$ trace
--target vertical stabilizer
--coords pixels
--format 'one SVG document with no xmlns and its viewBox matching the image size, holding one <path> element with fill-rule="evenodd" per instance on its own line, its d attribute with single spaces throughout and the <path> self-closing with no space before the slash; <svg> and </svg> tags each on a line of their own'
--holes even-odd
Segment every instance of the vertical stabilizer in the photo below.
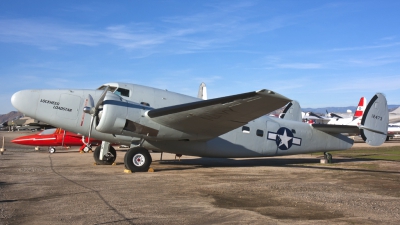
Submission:
<svg viewBox="0 0 400 225">
<path fill-rule="evenodd" d="M 203 82 L 202 82 L 199 87 L 198 95 L 197 97 L 204 100 L 207 100 L 207 95 L 206 84 Z"/>
<path fill-rule="evenodd" d="M 361 120 L 360 133 L 365 142 L 370 145 L 374 146 L 378 146 L 384 143 L 385 139 L 386 140 L 388 128 L 389 115 L 387 105 L 387 101 L 384 95 L 378 92 L 371 100 L 368 104 L 364 112 L 364 114 Z"/>
<path fill-rule="evenodd" d="M 298 102 L 294 100 L 289 103 L 279 117 L 286 120 L 299 121 L 301 122 L 302 120 L 302 114 L 300 106 Z"/>
</svg>

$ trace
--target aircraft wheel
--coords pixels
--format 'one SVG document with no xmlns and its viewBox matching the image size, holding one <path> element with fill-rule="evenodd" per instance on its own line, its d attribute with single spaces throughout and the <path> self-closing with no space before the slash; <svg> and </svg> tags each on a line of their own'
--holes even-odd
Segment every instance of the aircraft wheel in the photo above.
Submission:
<svg viewBox="0 0 400 225">
<path fill-rule="evenodd" d="M 130 149 L 126 152 L 124 160 L 125 166 L 125 168 L 132 171 L 133 172 L 147 172 L 152 162 L 152 158 L 150 154 L 147 149 L 140 147 L 136 147 Z"/>
<path fill-rule="evenodd" d="M 48 151 L 50 152 L 48 153 L 52 153 L 51 154 L 56 152 L 56 149 L 53 147 L 49 147 Z"/>
<path fill-rule="evenodd" d="M 83 152 L 87 153 L 92 150 L 91 146 L 86 146 L 83 148 Z"/>
<path fill-rule="evenodd" d="M 116 159 L 117 155 L 116 150 L 111 146 L 110 145 L 109 152 L 107 155 L 103 156 L 103 160 L 100 160 L 99 158 L 101 149 L 101 145 L 100 145 L 98 146 L 97 146 L 93 154 L 94 159 L 97 165 L 109 165 L 113 164 Z"/>
</svg>

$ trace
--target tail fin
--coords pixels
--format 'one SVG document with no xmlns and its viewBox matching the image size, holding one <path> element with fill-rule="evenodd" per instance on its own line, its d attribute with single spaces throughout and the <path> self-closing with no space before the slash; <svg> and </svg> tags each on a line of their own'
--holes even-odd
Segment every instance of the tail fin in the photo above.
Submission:
<svg viewBox="0 0 400 225">
<path fill-rule="evenodd" d="M 354 114 L 353 119 L 355 119 L 359 117 L 362 117 L 366 107 L 366 99 L 365 97 L 361 97 L 355 113 Z"/>
<path fill-rule="evenodd" d="M 206 84 L 203 82 L 202 82 L 199 87 L 198 95 L 197 97 L 204 100 L 207 100 L 207 95 Z"/>
<path fill-rule="evenodd" d="M 388 128 L 389 115 L 387 105 L 387 101 L 384 95 L 378 92 L 371 100 L 368 104 L 366 108 L 363 116 L 361 122 L 360 129 L 360 133 L 365 142 L 370 145 L 374 146 L 378 146 L 384 143 L 385 139 L 386 140 Z"/>
<path fill-rule="evenodd" d="M 289 103 L 279 117 L 286 120 L 301 121 L 302 121 L 302 114 L 300 106 L 298 102 L 294 100 L 293 101 Z"/>
</svg>

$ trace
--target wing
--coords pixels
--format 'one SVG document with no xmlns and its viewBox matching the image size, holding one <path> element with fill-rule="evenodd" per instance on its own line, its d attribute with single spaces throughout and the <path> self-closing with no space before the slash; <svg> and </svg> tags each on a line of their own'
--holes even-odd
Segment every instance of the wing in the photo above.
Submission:
<svg viewBox="0 0 400 225">
<path fill-rule="evenodd" d="M 251 121 L 285 105 L 292 100 L 272 91 L 263 89 L 263 90 L 236 95 L 213 99 L 189 103 L 151 110 L 147 112 L 147 116 L 156 122 L 165 126 L 187 133 L 208 138 L 213 138 L 246 124 Z"/>
</svg>

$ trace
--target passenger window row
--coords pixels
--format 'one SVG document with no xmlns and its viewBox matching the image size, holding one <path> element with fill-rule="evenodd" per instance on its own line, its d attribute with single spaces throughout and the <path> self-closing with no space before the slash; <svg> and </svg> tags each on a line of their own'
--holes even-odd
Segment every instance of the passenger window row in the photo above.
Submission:
<svg viewBox="0 0 400 225">
<path fill-rule="evenodd" d="M 263 130 L 257 129 L 256 131 L 256 135 L 260 137 L 263 137 L 264 136 L 264 132 Z M 243 126 L 242 128 L 242 132 L 245 133 L 250 133 L 250 128 L 247 126 Z"/>
</svg>

